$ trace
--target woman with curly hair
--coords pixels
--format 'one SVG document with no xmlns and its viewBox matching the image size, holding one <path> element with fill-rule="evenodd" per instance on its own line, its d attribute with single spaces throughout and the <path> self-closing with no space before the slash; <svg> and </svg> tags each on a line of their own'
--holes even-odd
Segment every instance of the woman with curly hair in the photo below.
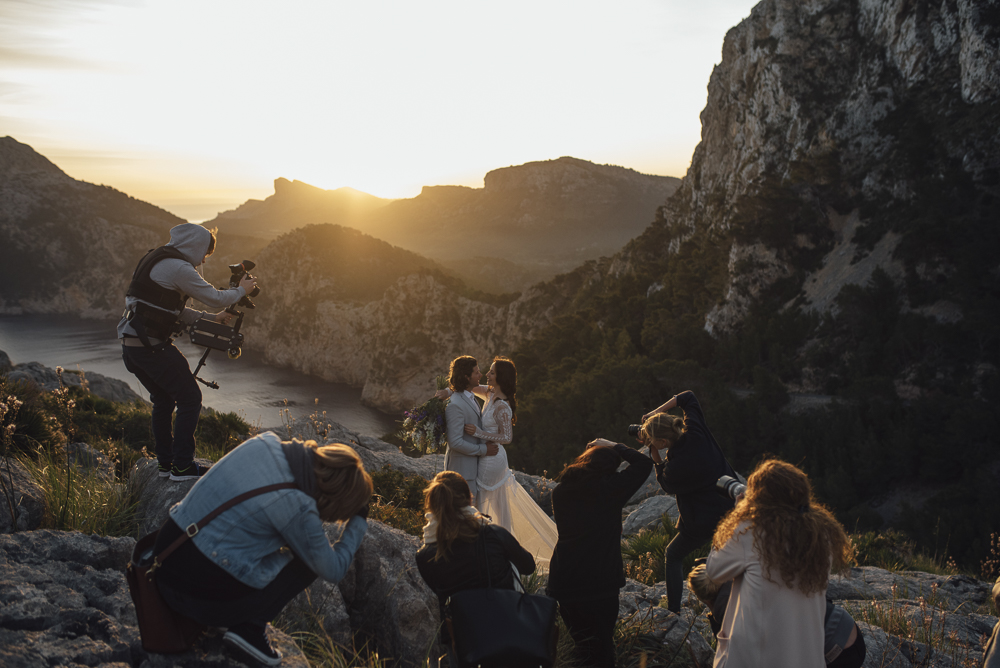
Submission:
<svg viewBox="0 0 1000 668">
<path fill-rule="evenodd" d="M 706 564 L 708 577 L 717 582 L 735 579 L 719 635 L 714 668 L 746 668 L 792 666 L 799 668 L 824 668 L 824 621 L 826 609 L 825 595 L 830 571 L 845 571 L 852 558 L 852 546 L 843 528 L 828 510 L 814 499 L 810 483 L 804 472 L 789 463 L 774 459 L 762 463 L 749 477 L 746 491 L 733 510 L 718 526 Z"/>
</svg>

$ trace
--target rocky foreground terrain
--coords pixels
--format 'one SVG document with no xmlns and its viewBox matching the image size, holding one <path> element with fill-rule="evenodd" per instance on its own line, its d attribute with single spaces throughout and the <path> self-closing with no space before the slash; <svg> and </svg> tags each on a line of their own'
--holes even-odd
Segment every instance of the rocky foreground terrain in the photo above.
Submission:
<svg viewBox="0 0 1000 668">
<path fill-rule="evenodd" d="M 135 540 L 38 529 L 45 505 L 39 489 L 20 471 L 15 478 L 19 505 L 26 510 L 16 532 L 0 535 L 0 664 L 8 668 L 51 666 L 104 666 L 152 668 L 241 665 L 226 653 L 218 631 L 208 632 L 190 651 L 176 655 L 154 655 L 143 651 L 124 574 Z M 323 634 L 344 647 L 368 641 L 390 665 L 415 666 L 445 654 L 436 640 L 439 619 L 436 599 L 414 568 L 419 539 L 374 520 L 345 579 L 336 585 L 318 580 L 285 610 L 272 636 L 288 667 L 309 665 L 291 634 Z M 978 665 L 984 640 L 998 619 L 986 613 L 991 584 L 960 575 L 947 577 L 917 572 L 891 572 L 866 566 L 831 580 L 828 594 L 852 613 L 859 623 L 869 649 L 865 667 L 924 667 L 945 668 Z M 677 665 L 710 666 L 713 655 L 705 608 L 687 592 L 680 616 L 658 606 L 666 586 L 649 586 L 630 580 L 620 596 L 620 617 L 678 655 Z M 410 459 L 389 444 L 333 424 L 323 441 L 348 443 L 359 453 L 370 471 L 391 466 L 408 475 L 433 476 L 442 466 L 441 455 Z M 183 497 L 194 482 L 174 483 L 158 477 L 155 461 L 142 459 L 132 474 L 143 490 L 139 513 L 144 534 L 162 524 L 171 505 Z M 631 501 L 625 523 L 626 535 L 657 524 L 664 515 L 676 516 L 676 507 L 651 478 Z M 518 473 L 518 479 L 545 508 L 553 482 Z M 103 466 L 99 457 L 77 457 L 78 465 Z M 340 526 L 331 523 L 326 531 L 332 541 L 339 535 Z M 294 428 L 300 437 L 315 438 L 314 430 Z"/>
</svg>

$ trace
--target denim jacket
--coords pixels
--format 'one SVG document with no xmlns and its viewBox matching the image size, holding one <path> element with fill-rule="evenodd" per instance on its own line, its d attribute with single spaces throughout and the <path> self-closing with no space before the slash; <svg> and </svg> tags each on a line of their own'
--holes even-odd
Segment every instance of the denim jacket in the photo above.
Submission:
<svg viewBox="0 0 1000 668">
<path fill-rule="evenodd" d="M 318 576 L 336 583 L 343 578 L 367 530 L 367 521 L 359 516 L 352 517 L 334 546 L 329 543 L 314 499 L 298 489 L 283 489 L 250 498 L 222 513 L 192 538 L 193 544 L 209 559 L 240 581 L 252 587 L 263 589 L 297 554 Z M 182 500 L 169 510 L 171 518 L 183 529 L 198 521 L 224 503 L 239 494 L 270 484 L 295 481 L 277 435 L 272 432 L 266 432 L 241 444 L 209 469 Z"/>
</svg>

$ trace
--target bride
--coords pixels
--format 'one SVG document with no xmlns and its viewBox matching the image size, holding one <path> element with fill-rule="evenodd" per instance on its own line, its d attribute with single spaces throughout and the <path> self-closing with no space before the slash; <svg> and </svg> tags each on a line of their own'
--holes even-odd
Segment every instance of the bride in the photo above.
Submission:
<svg viewBox="0 0 1000 668">
<path fill-rule="evenodd" d="M 485 402 L 482 411 L 482 430 L 471 424 L 465 424 L 465 432 L 482 440 L 498 444 L 499 450 L 497 456 L 480 457 L 476 481 L 478 488 L 478 510 L 491 518 L 493 522 L 510 531 L 521 545 L 534 557 L 540 569 L 546 570 L 558 537 L 555 523 L 538 505 L 517 481 L 509 468 L 504 446 L 512 441 L 512 428 L 516 421 L 516 369 L 512 361 L 504 357 L 496 357 L 493 362 L 486 377 L 488 384 L 474 387 L 470 390 Z M 452 391 L 445 389 L 435 395 L 442 399 L 450 396 Z"/>
</svg>

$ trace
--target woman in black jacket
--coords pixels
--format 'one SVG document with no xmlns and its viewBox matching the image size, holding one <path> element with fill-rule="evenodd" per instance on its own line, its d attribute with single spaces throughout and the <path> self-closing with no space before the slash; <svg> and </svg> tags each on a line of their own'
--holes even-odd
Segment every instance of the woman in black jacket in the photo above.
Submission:
<svg viewBox="0 0 1000 668">
<path fill-rule="evenodd" d="M 657 479 L 664 492 L 675 496 L 679 515 L 677 525 L 678 533 L 665 550 L 665 573 L 668 609 L 676 613 L 680 611 L 684 575 L 682 562 L 688 554 L 711 541 L 720 519 L 734 507 L 734 500 L 720 492 L 716 485 L 719 478 L 725 475 L 737 477 L 708 428 L 700 406 L 693 392 L 684 391 L 644 416 L 639 439 L 650 447 L 650 454 L 655 464 Z M 678 405 L 684 413 L 683 419 L 665 413 Z M 666 447 L 666 461 L 659 453 Z"/>
<path fill-rule="evenodd" d="M 438 595 L 442 621 L 445 615 L 445 601 L 455 592 L 492 586 L 497 588 L 514 589 L 518 577 L 511 565 L 521 574 L 529 574 L 535 571 L 535 560 L 506 529 L 492 524 L 472 506 L 472 497 L 467 481 L 455 471 L 444 471 L 436 475 L 425 491 L 425 517 L 428 521 L 424 528 L 424 544 L 416 555 L 418 570 L 427 584 Z M 442 642 L 449 643 L 449 659 L 455 664 L 449 637 L 442 637 Z"/>
<path fill-rule="evenodd" d="M 589 444 L 588 449 L 564 469 L 552 496 L 554 516 L 558 530 L 558 539 L 550 565 L 547 593 L 559 602 L 560 612 L 576 644 L 582 666 L 615 666 L 613 634 L 618 615 L 619 589 L 626 584 L 621 553 L 622 508 L 647 479 L 653 464 L 650 458 L 635 450 L 599 438 Z M 622 471 L 617 470 L 623 459 L 630 465 Z"/>
</svg>

